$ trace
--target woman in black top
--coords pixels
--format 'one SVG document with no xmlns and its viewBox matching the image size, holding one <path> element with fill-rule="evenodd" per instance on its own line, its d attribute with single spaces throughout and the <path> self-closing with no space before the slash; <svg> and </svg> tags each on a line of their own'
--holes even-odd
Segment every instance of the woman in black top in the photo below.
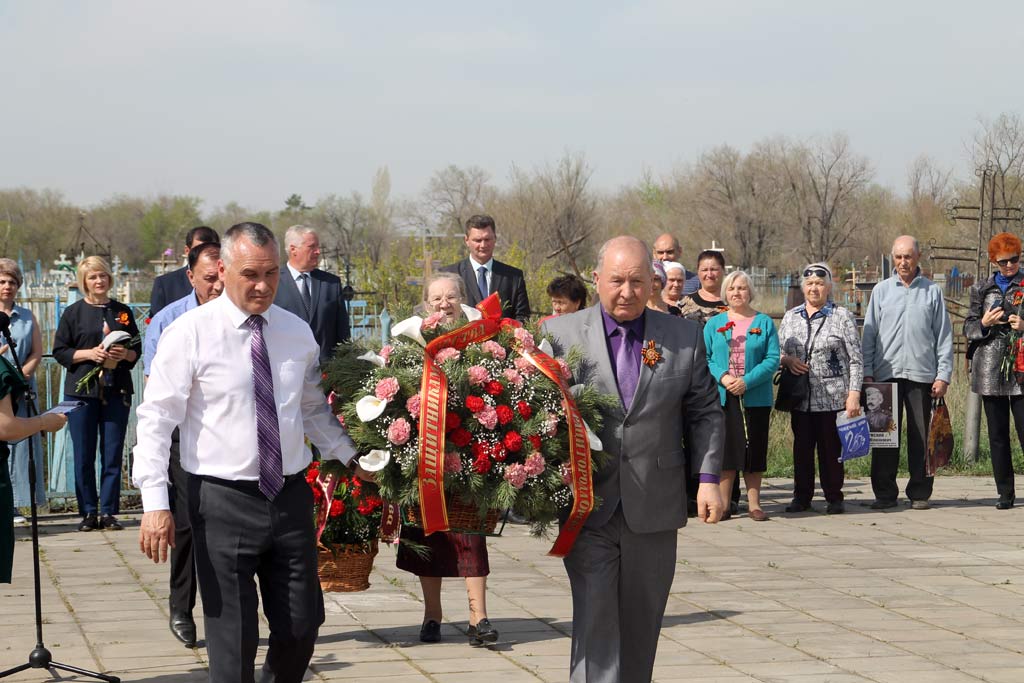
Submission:
<svg viewBox="0 0 1024 683">
<path fill-rule="evenodd" d="M 85 406 L 69 415 L 69 422 L 74 452 L 77 502 L 84 521 L 78 527 L 81 532 L 100 528 L 118 530 L 122 528 L 115 516 L 119 510 L 122 454 L 133 392 L 131 371 L 141 352 L 138 330 L 131 309 L 109 297 L 113 276 L 105 260 L 91 255 L 79 264 L 77 274 L 78 285 L 83 297 L 63 311 L 54 340 L 53 357 L 68 370 L 64 391 L 66 399 L 83 401 Z M 132 337 L 129 341 L 104 349 L 102 343 L 107 334 L 122 330 Z M 101 451 L 101 483 L 98 497 L 95 474 L 96 443 L 99 436 Z M 86 385 L 79 386 L 85 376 L 102 363 L 104 369 Z"/>
<path fill-rule="evenodd" d="M 57 431 L 65 424 L 66 419 L 64 415 L 48 414 L 28 418 L 15 416 L 17 401 L 28 387 L 26 380 L 5 358 L 0 357 L 0 583 L 11 583 L 14 546 L 13 515 L 13 498 L 7 460 L 9 455 L 8 441 L 17 441 L 35 434 L 40 431 Z M 34 456 L 38 458 L 44 457 L 41 452 Z"/>
</svg>

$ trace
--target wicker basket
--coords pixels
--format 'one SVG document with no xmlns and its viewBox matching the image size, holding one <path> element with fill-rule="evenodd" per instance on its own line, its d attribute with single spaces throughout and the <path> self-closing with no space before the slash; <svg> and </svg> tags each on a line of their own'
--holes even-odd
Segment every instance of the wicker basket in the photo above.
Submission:
<svg viewBox="0 0 1024 683">
<path fill-rule="evenodd" d="M 368 544 L 331 544 L 318 550 L 318 572 L 321 588 L 325 592 L 353 592 L 367 590 L 370 586 L 369 577 L 378 548 L 376 538 Z"/>
<path fill-rule="evenodd" d="M 485 516 L 481 517 L 478 508 L 474 505 L 468 505 L 459 500 L 448 500 L 447 505 L 447 513 L 449 524 L 449 531 L 456 533 L 461 533 L 496 536 L 501 534 L 495 532 L 499 519 L 503 516 L 503 511 L 495 509 L 488 509 Z M 403 522 L 411 526 L 423 527 L 419 506 L 411 506 L 404 509 Z"/>
</svg>

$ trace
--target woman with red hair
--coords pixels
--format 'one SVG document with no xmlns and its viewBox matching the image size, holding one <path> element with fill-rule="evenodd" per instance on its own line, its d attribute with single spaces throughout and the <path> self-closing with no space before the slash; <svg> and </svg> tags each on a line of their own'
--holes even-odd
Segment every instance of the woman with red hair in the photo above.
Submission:
<svg viewBox="0 0 1024 683">
<path fill-rule="evenodd" d="M 993 236 L 988 245 L 989 259 L 998 270 L 990 277 L 973 285 L 970 291 L 970 310 L 964 324 L 964 332 L 969 342 L 967 354 L 970 364 L 971 390 L 982 397 L 988 427 L 993 473 L 999 497 L 996 508 L 1004 511 L 1014 506 L 1015 497 L 1009 426 L 1011 412 L 1019 441 L 1024 445 L 1024 393 L 1021 386 L 1024 376 L 1016 373 L 1013 367 L 1004 368 L 1003 360 L 1006 355 L 1011 331 L 1024 332 L 1024 285 L 1024 273 L 1020 271 L 1021 239 L 1010 233 L 1004 232 Z"/>
</svg>

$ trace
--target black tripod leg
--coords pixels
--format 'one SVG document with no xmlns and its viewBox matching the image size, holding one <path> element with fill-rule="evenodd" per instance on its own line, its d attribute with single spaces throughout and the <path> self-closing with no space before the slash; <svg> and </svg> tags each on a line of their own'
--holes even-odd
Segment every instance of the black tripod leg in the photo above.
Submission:
<svg viewBox="0 0 1024 683">
<path fill-rule="evenodd" d="M 120 678 L 87 670 L 73 666 L 56 662 L 51 662 L 49 668 L 61 670 L 93 678 L 110 683 L 120 683 Z"/>
<path fill-rule="evenodd" d="M 31 664 L 26 663 L 2 672 L 0 672 L 0 679 L 20 672 L 31 668 Z"/>
</svg>

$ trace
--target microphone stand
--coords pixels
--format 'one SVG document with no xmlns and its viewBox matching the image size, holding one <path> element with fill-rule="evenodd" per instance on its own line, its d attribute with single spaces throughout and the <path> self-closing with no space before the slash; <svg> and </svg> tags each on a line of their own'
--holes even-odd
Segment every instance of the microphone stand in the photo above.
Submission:
<svg viewBox="0 0 1024 683">
<path fill-rule="evenodd" d="M 53 661 L 51 653 L 44 645 L 42 626 L 40 565 L 38 526 L 38 517 L 35 492 L 36 482 L 35 454 L 33 444 L 35 434 L 28 436 L 28 473 L 31 504 L 31 530 L 34 576 L 35 623 L 37 644 L 28 656 L 28 662 L 7 670 L 0 673 L 0 679 L 28 669 L 60 670 L 112 683 L 120 683 L 120 678 Z M 0 332 L 10 349 L 14 364 L 20 374 L 24 379 L 24 373 L 16 351 L 16 344 L 7 325 Z M 25 394 L 26 411 L 29 418 L 38 415 L 34 392 L 29 388 Z"/>
</svg>

